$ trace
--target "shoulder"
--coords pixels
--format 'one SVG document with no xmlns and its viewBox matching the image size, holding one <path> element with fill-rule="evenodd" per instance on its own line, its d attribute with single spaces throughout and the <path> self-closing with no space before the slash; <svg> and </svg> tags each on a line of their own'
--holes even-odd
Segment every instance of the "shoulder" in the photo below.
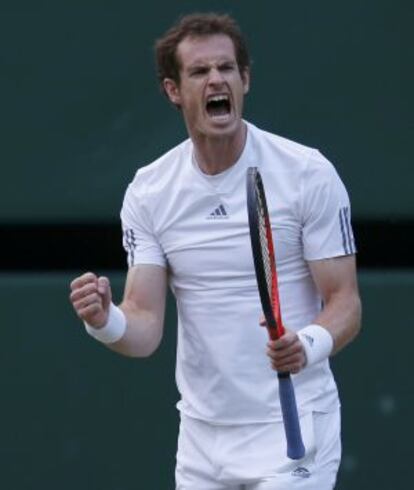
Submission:
<svg viewBox="0 0 414 490">
<path fill-rule="evenodd" d="M 277 178 L 293 179 L 296 183 L 300 179 L 305 178 L 309 171 L 313 172 L 317 170 L 332 167 L 329 162 L 317 149 L 270 132 L 249 124 L 249 130 L 252 142 L 252 146 L 255 150 L 255 157 L 263 172 L 277 175 Z"/>
<path fill-rule="evenodd" d="M 311 147 L 289 139 L 258 128 L 249 123 L 249 129 L 256 144 L 267 157 L 263 160 L 268 163 L 268 167 L 272 166 L 275 161 L 282 162 L 288 165 L 291 171 L 295 169 L 305 177 L 315 175 L 315 174 L 328 176 L 336 173 L 335 167 L 317 148 Z"/>
<path fill-rule="evenodd" d="M 192 146 L 191 141 L 187 139 L 164 154 L 152 162 L 139 168 L 136 173 L 127 190 L 127 194 L 139 195 L 159 193 L 168 188 L 172 181 L 176 181 L 177 177 L 182 170 L 185 162 L 191 158 L 191 150 Z"/>
<path fill-rule="evenodd" d="M 262 151 L 267 152 L 275 157 L 283 157 L 289 159 L 290 161 L 295 160 L 302 162 L 309 158 L 313 152 L 318 152 L 313 148 L 305 145 L 281 136 L 259 128 L 248 122 L 249 131 L 252 137 L 253 143 L 256 147 Z"/>
</svg>

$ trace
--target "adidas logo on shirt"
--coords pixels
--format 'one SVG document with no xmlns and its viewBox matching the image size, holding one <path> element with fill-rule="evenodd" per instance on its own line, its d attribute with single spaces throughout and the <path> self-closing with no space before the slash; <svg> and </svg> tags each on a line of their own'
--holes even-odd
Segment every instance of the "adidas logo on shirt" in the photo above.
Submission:
<svg viewBox="0 0 414 490">
<path fill-rule="evenodd" d="M 226 210 L 222 204 L 221 204 L 211 212 L 206 218 L 207 219 L 228 219 L 229 217 Z"/>
</svg>

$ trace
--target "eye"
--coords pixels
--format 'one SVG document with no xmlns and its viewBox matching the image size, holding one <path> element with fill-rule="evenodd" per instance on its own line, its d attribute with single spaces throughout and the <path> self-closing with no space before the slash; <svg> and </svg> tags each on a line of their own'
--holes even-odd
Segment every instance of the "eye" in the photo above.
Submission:
<svg viewBox="0 0 414 490">
<path fill-rule="evenodd" d="M 197 77 L 197 76 L 201 76 L 207 73 L 207 68 L 205 67 L 195 67 L 190 70 L 190 76 Z"/>
<path fill-rule="evenodd" d="M 229 71 L 233 71 L 235 69 L 235 65 L 232 63 L 226 63 L 220 66 L 220 71 L 229 72 Z"/>
</svg>

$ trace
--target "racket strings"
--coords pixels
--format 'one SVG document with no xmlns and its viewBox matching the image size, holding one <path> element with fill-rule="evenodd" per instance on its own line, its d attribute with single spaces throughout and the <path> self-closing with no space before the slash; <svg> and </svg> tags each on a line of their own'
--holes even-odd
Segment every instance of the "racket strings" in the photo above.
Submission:
<svg viewBox="0 0 414 490">
<path fill-rule="evenodd" d="M 267 216 L 265 204 L 262 198 L 262 193 L 260 189 L 256 189 L 257 203 L 258 207 L 259 225 L 260 244 L 262 253 L 263 265 L 265 274 L 268 293 L 271 303 L 273 309 L 275 305 L 274 303 L 275 293 L 273 273 L 272 259 L 270 251 L 273 247 L 271 245 L 271 230 L 269 221 Z"/>
<path fill-rule="evenodd" d="M 275 257 L 271 225 L 266 202 L 263 185 L 259 176 L 255 183 L 255 188 L 257 212 L 259 223 L 259 231 L 262 263 L 265 276 L 267 289 L 267 293 L 276 322 L 277 334 L 279 338 L 284 333 L 284 329 L 281 318 L 277 281 Z"/>
</svg>

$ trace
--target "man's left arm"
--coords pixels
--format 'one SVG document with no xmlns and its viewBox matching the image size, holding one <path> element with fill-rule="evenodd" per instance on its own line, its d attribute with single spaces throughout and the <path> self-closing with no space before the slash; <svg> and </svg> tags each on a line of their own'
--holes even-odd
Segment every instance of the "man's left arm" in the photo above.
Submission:
<svg viewBox="0 0 414 490">
<path fill-rule="evenodd" d="M 339 351 L 356 337 L 360 329 L 361 321 L 361 303 L 358 288 L 355 259 L 355 255 L 349 255 L 327 259 L 316 260 L 308 262 L 313 279 L 323 299 L 323 308 L 314 320 L 312 325 L 307 326 L 297 332 L 287 330 L 281 338 L 275 341 L 269 341 L 267 354 L 270 358 L 273 369 L 282 372 L 299 373 L 307 364 L 312 364 Z M 265 326 L 266 322 L 262 320 L 261 325 Z"/>
<path fill-rule="evenodd" d="M 314 323 L 327 329 L 333 339 L 333 347 L 331 355 L 339 351 L 355 338 L 360 330 L 361 320 L 361 303 L 358 288 L 355 256 L 351 255 L 327 259 L 312 261 L 308 263 L 313 279 L 323 299 L 323 307 L 319 315 L 315 318 Z"/>
</svg>

